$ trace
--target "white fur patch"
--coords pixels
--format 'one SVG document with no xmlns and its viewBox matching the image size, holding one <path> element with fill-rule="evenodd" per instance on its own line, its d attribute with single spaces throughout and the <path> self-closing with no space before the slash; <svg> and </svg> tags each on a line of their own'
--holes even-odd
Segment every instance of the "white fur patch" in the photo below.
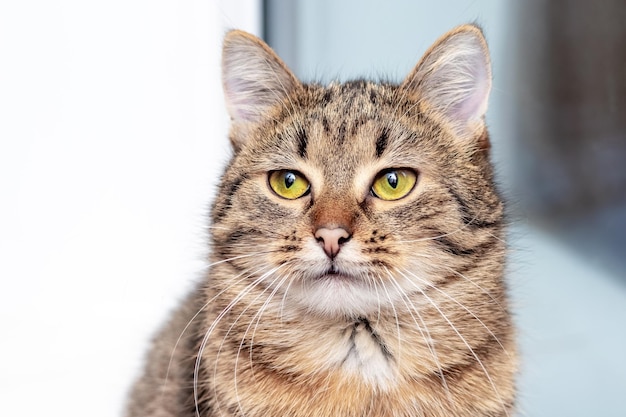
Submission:
<svg viewBox="0 0 626 417">
<path fill-rule="evenodd" d="M 388 356 L 379 343 L 366 327 L 364 324 L 357 324 L 350 337 L 350 348 L 342 364 L 342 368 L 348 373 L 359 376 L 364 379 L 366 383 L 383 391 L 389 389 L 393 382 L 394 378 L 394 373 Z"/>
</svg>

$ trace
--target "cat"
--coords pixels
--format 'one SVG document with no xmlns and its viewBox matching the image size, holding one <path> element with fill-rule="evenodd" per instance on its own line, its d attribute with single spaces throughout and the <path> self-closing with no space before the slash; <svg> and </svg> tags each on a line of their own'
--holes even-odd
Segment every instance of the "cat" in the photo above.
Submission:
<svg viewBox="0 0 626 417">
<path fill-rule="evenodd" d="M 465 24 L 441 36 L 400 84 L 355 81 L 325 85 L 301 83 L 264 41 L 239 30 L 226 33 L 223 48 L 223 87 L 231 124 L 232 157 L 224 173 L 211 213 L 210 266 L 206 275 L 156 337 L 144 371 L 130 395 L 128 417 L 213 416 L 285 417 L 511 416 L 515 410 L 517 359 L 514 332 L 503 275 L 505 262 L 504 207 L 494 184 L 485 118 L 491 83 L 490 57 L 481 28 Z"/>
</svg>

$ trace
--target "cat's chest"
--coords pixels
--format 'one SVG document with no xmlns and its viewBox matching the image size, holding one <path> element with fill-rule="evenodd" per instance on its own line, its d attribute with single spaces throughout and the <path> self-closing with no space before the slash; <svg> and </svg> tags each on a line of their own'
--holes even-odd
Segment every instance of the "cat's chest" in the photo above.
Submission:
<svg viewBox="0 0 626 417">
<path fill-rule="evenodd" d="M 378 390 L 385 391 L 391 388 L 395 385 L 396 372 L 395 359 L 390 351 L 387 340 L 365 319 L 361 319 L 342 329 L 332 329 L 319 335 L 312 346 L 314 350 L 310 353 L 316 359 L 318 368 L 353 381 L 358 380 L 370 387 Z"/>
</svg>

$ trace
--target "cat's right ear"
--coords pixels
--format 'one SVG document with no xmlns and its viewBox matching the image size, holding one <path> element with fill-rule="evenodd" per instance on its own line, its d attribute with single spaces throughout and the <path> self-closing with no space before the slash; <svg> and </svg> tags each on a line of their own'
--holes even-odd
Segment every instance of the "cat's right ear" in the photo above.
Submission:
<svg viewBox="0 0 626 417">
<path fill-rule="evenodd" d="M 224 39 L 222 57 L 222 80 L 227 109 L 232 121 L 231 140 L 234 148 L 237 152 L 248 139 L 248 133 L 251 125 L 265 118 L 272 107 L 285 100 L 292 91 L 301 85 L 295 76 L 267 44 L 258 38 L 248 33 L 238 30 L 232 30 L 227 33 Z"/>
</svg>

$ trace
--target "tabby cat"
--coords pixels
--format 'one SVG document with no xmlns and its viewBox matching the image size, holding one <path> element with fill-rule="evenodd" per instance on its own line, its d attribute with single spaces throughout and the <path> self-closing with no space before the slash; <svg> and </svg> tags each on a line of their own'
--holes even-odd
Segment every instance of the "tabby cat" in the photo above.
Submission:
<svg viewBox="0 0 626 417">
<path fill-rule="evenodd" d="M 467 24 L 445 34 L 430 49 L 401 84 L 356 81 L 323 85 L 301 83 L 267 45 L 250 34 L 235 30 L 226 34 L 223 49 L 223 87 L 232 124 L 230 136 L 234 154 L 226 169 L 211 214 L 211 264 L 206 276 L 155 339 L 144 374 L 134 386 L 127 416 L 286 417 L 508 416 L 514 414 L 516 348 L 503 277 L 505 254 L 502 203 L 494 187 L 487 132 L 484 119 L 491 83 L 490 57 L 480 28 Z"/>
</svg>

